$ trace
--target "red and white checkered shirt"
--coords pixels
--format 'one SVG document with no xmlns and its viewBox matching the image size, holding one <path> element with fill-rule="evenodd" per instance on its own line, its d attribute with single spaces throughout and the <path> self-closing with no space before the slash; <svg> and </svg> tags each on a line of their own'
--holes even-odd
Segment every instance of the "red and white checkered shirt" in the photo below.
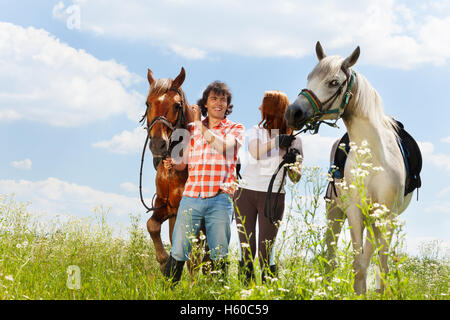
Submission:
<svg viewBox="0 0 450 320">
<path fill-rule="evenodd" d="M 213 128 L 208 129 L 215 135 L 224 139 L 228 135 L 233 135 L 237 142 L 234 150 L 230 150 L 226 155 L 221 154 L 210 145 L 203 136 L 200 129 L 192 123 L 188 124 L 188 129 L 191 135 L 189 148 L 188 169 L 189 175 L 185 187 L 183 195 L 189 197 L 198 197 L 205 198 L 215 196 L 220 190 L 231 195 L 235 192 L 234 182 L 236 181 L 236 172 L 237 154 L 239 147 L 244 144 L 245 134 L 245 130 L 243 124 L 232 122 L 226 118 Z M 207 126 L 208 117 L 203 120 L 203 124 Z"/>
</svg>

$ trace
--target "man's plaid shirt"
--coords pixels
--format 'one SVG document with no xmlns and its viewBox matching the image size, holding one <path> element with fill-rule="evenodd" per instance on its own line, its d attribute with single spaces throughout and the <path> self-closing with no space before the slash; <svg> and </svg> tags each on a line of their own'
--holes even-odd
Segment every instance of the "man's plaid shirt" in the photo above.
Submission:
<svg viewBox="0 0 450 320">
<path fill-rule="evenodd" d="M 237 153 L 239 148 L 244 144 L 245 134 L 245 130 L 243 124 L 232 122 L 226 118 L 213 128 L 208 129 L 215 135 L 220 136 L 223 140 L 228 135 L 232 135 L 236 140 L 236 147 L 225 155 L 219 153 L 209 144 L 203 136 L 200 129 L 192 123 L 188 124 L 188 129 L 191 135 L 189 148 L 188 169 L 189 175 L 185 185 L 183 196 L 205 198 L 215 196 L 220 190 L 231 195 L 235 192 L 234 182 L 236 181 L 236 173 Z M 203 124 L 207 126 L 208 117 L 203 120 Z"/>
</svg>

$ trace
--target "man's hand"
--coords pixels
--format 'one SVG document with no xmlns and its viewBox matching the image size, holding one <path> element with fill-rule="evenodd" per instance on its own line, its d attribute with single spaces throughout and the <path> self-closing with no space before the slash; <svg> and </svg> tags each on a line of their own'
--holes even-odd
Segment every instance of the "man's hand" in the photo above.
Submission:
<svg viewBox="0 0 450 320">
<path fill-rule="evenodd" d="M 168 170 L 172 169 L 174 164 L 173 159 L 171 158 L 167 158 L 163 160 L 163 164 L 165 169 Z"/>
<path fill-rule="evenodd" d="M 191 105 L 190 107 L 193 114 L 194 122 L 202 121 L 201 120 L 201 111 L 199 106 L 194 104 L 195 105 Z"/>
</svg>

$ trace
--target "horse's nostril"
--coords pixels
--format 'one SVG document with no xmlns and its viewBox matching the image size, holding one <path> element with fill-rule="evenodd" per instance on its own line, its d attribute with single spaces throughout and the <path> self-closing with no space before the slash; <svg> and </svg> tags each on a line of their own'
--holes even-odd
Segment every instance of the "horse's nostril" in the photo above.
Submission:
<svg viewBox="0 0 450 320">
<path fill-rule="evenodd" d="M 304 114 L 302 110 L 301 109 L 297 109 L 296 111 L 295 109 L 294 115 L 294 119 L 295 123 L 297 123 L 303 120 Z"/>
<path fill-rule="evenodd" d="M 166 141 L 165 140 L 161 140 L 159 143 L 159 147 L 161 150 L 165 149 L 166 145 Z"/>
</svg>

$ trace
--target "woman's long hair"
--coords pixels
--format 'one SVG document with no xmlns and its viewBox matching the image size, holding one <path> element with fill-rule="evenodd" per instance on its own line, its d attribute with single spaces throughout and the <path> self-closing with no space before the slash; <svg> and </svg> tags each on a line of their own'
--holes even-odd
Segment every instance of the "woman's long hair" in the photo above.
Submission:
<svg viewBox="0 0 450 320">
<path fill-rule="evenodd" d="M 277 90 L 273 90 L 271 91 L 267 91 L 265 92 L 261 108 L 262 110 L 262 119 L 258 126 L 263 128 L 267 130 L 270 136 L 273 129 L 279 129 L 278 134 L 290 134 L 292 130 L 287 127 L 286 121 L 284 116 L 287 108 L 290 105 L 289 100 L 285 93 Z"/>
</svg>

